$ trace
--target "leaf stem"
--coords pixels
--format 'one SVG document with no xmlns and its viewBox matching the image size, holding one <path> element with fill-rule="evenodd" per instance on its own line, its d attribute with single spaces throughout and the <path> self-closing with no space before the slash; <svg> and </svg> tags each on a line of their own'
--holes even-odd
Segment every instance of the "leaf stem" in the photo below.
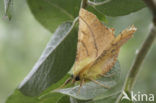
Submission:
<svg viewBox="0 0 156 103">
<path fill-rule="evenodd" d="M 143 0 L 151 10 L 153 14 L 153 24 L 152 26 L 149 34 L 145 41 L 144 41 L 142 46 L 137 56 L 136 57 L 136 58 L 128 74 L 124 84 L 123 91 L 124 91 L 128 94 L 130 94 L 130 92 L 132 89 L 135 83 L 138 73 L 140 69 L 140 67 L 149 51 L 156 37 L 156 3 L 154 3 L 154 0 Z M 120 103 L 121 99 L 123 95 L 122 92 L 121 94 L 118 98 L 116 102 L 116 103 Z"/>
<path fill-rule="evenodd" d="M 88 0 L 88 3 L 89 5 L 98 6 L 105 4 L 113 0 L 107 0 L 99 2 L 95 2 Z"/>
<path fill-rule="evenodd" d="M 81 3 L 81 8 L 86 8 L 87 6 L 87 4 L 88 0 L 82 0 Z"/>
</svg>

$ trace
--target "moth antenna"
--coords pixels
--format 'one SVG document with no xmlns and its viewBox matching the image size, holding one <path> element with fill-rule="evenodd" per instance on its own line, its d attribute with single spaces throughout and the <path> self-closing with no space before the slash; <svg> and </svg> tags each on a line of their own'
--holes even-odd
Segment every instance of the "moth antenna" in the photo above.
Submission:
<svg viewBox="0 0 156 103">
<path fill-rule="evenodd" d="M 90 78 L 88 79 L 99 85 L 107 89 L 111 88 L 107 86 L 106 86 L 103 84 L 95 80 L 95 79 Z"/>
<path fill-rule="evenodd" d="M 75 83 L 75 79 L 73 79 L 71 83 L 74 84 Z"/>
<path fill-rule="evenodd" d="M 64 83 L 64 84 L 59 87 L 58 89 L 60 89 L 67 85 L 72 79 L 70 76 Z"/>
</svg>

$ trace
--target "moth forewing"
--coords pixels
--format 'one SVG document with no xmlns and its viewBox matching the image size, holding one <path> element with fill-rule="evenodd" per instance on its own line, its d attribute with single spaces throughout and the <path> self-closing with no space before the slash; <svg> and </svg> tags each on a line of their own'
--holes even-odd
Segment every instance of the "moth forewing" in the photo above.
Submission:
<svg viewBox="0 0 156 103">
<path fill-rule="evenodd" d="M 87 76 L 86 72 L 87 74 L 90 65 L 94 63 L 98 56 L 99 57 L 101 55 L 104 50 L 106 50 L 114 39 L 115 38 L 114 33 L 114 29 L 112 29 L 108 28 L 101 23 L 95 15 L 88 11 L 83 9 L 80 9 L 79 16 L 79 27 L 78 38 L 77 53 L 76 60 L 74 65 L 73 72 L 74 75 L 78 75 L 78 74 L 83 78 Z M 109 41 L 108 39 L 109 37 Z"/>
<path fill-rule="evenodd" d="M 94 14 L 84 9 L 80 9 L 79 16 L 79 29 L 78 36 L 77 57 L 77 61 L 75 62 L 79 62 L 86 58 L 95 58 L 99 56 L 108 46 L 114 39 L 114 32 L 113 30 L 108 28 L 102 24 Z M 108 39 L 109 37 L 109 41 Z"/>
</svg>

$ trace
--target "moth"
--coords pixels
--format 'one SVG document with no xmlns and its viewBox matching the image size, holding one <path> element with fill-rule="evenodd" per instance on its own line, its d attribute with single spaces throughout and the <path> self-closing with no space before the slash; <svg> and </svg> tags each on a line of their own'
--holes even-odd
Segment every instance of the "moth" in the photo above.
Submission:
<svg viewBox="0 0 156 103">
<path fill-rule="evenodd" d="M 102 24 L 94 14 L 84 9 L 80 9 L 79 16 L 79 27 L 78 36 L 77 53 L 75 62 L 72 68 L 72 76 L 63 84 L 65 85 L 72 81 L 72 83 L 75 83 L 76 81 L 80 81 L 80 87 L 82 86 L 84 82 L 89 80 L 94 82 L 106 88 L 110 88 L 95 80 L 101 76 L 105 75 L 114 65 L 116 63 L 120 48 L 120 47 L 132 37 L 134 32 L 136 31 L 136 29 L 133 25 L 130 27 L 124 30 L 116 37 L 114 34 L 114 30 L 113 28 L 109 28 Z"/>
</svg>

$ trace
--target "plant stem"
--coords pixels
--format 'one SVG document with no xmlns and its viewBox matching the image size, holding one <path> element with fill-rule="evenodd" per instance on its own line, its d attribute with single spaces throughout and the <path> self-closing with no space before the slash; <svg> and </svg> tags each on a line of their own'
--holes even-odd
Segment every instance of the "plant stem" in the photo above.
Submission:
<svg viewBox="0 0 156 103">
<path fill-rule="evenodd" d="M 81 8 L 86 8 L 87 6 L 87 4 L 88 0 L 82 0 L 81 3 Z"/>
<path fill-rule="evenodd" d="M 155 0 L 143 0 L 149 8 L 149 10 L 150 8 L 153 14 L 153 22 L 155 26 L 156 24 L 156 4 Z"/>
<path fill-rule="evenodd" d="M 140 69 L 140 67 L 149 51 L 156 37 L 156 3 L 155 5 L 154 0 L 143 0 L 151 10 L 153 14 L 153 24 L 151 28 L 151 30 L 148 36 L 144 42 L 137 56 L 136 57 L 136 58 L 133 65 L 132 66 L 128 74 L 124 84 L 123 91 L 124 91 L 129 95 L 135 83 L 135 81 L 137 77 L 138 73 Z M 116 102 L 116 103 L 120 103 L 121 101 L 121 99 L 123 95 L 121 92 L 121 94 L 118 98 Z"/>
<path fill-rule="evenodd" d="M 154 40 L 156 36 L 156 27 L 153 25 L 150 32 L 148 36 L 144 42 L 141 48 L 141 49 L 136 57 L 136 58 L 133 65 L 132 66 L 129 73 L 128 77 L 126 81 L 125 87 L 125 91 L 131 91 L 132 88 L 135 82 L 135 80 L 139 71 L 140 67 L 143 62 L 143 61 L 145 58 L 145 57 L 150 49 L 150 47 L 151 47 Z"/>
</svg>

